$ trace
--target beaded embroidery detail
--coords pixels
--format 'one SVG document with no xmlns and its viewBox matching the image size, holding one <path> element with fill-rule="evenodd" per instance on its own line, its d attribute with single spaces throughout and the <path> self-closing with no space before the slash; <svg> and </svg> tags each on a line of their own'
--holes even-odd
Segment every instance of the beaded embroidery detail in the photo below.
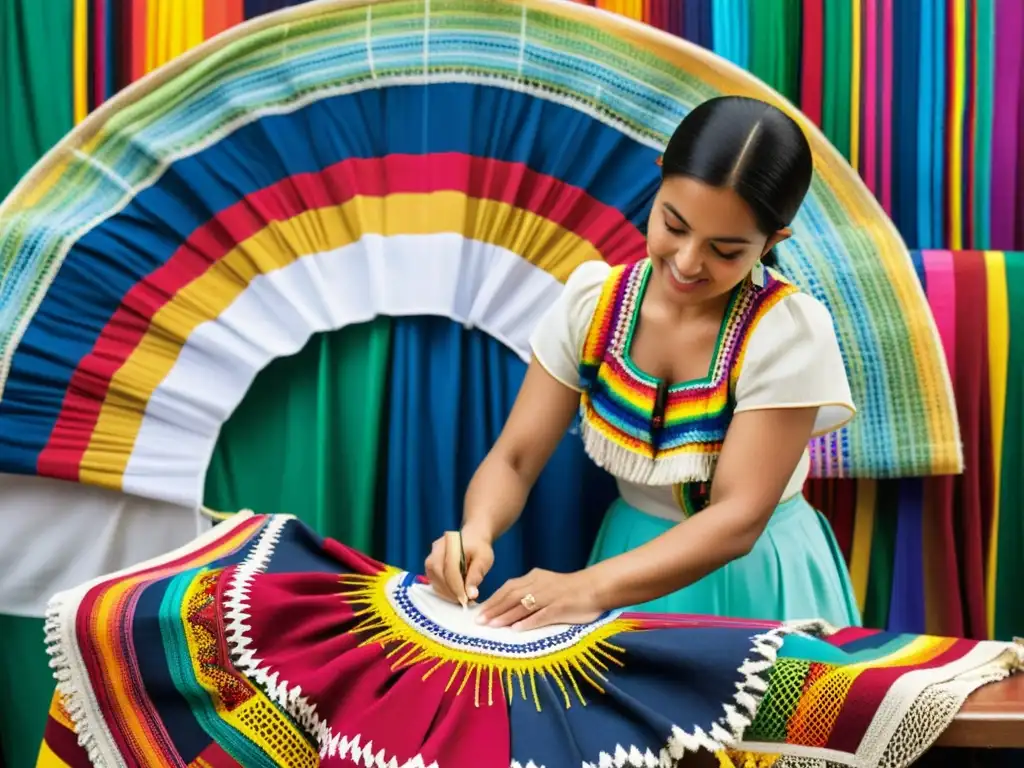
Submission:
<svg viewBox="0 0 1024 768">
<path fill-rule="evenodd" d="M 710 481 L 735 405 L 734 390 L 751 332 L 766 312 L 797 289 L 769 269 L 763 288 L 744 281 L 735 289 L 726 310 L 708 376 L 667 387 L 662 418 L 658 424 L 656 402 L 659 396 L 659 382 L 633 365 L 629 353 L 640 305 L 652 271 L 650 258 L 612 269 L 603 287 L 581 354 L 580 377 L 583 390 L 580 408 L 581 433 L 587 453 L 598 465 L 627 482 L 654 485 Z"/>
<path fill-rule="evenodd" d="M 447 687 L 461 693 L 469 687 L 476 706 L 492 706 L 503 699 L 510 704 L 515 695 L 533 702 L 539 712 L 541 707 L 538 685 L 550 684 L 558 690 L 567 709 L 576 701 L 586 704 L 586 689 L 602 694 L 609 665 L 622 666 L 622 648 L 610 642 L 609 638 L 636 629 L 636 622 L 622 617 L 621 611 L 610 611 L 589 624 L 553 626 L 523 633 L 508 629 L 492 629 L 472 624 L 473 613 L 465 614 L 435 596 L 411 574 L 387 567 L 376 575 L 350 574 L 341 577 L 346 602 L 357 607 L 361 620 L 354 631 L 363 636 L 362 645 L 379 645 L 387 648 L 393 671 L 422 664 L 425 678 L 437 673 L 448 677 Z M 429 614 L 441 611 L 448 614 L 444 623 Z"/>
</svg>

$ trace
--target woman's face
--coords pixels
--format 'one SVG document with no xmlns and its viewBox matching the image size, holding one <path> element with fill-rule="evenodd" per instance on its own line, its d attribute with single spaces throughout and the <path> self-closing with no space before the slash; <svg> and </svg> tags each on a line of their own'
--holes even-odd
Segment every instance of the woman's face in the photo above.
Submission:
<svg viewBox="0 0 1024 768">
<path fill-rule="evenodd" d="M 723 296 L 749 275 L 756 261 L 773 246 L 788 236 L 788 230 L 782 230 L 768 237 L 760 230 L 750 208 L 734 190 L 712 186 L 688 177 L 671 177 L 664 180 L 654 202 L 648 224 L 648 250 L 653 266 L 653 278 L 659 284 L 659 293 L 672 302 L 683 304 L 698 304 Z"/>
</svg>

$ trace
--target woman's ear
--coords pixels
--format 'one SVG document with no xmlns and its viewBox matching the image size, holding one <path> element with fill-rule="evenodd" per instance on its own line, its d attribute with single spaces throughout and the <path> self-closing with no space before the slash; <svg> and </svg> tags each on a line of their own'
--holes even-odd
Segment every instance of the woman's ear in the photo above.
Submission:
<svg viewBox="0 0 1024 768">
<path fill-rule="evenodd" d="M 780 243 L 792 236 L 792 231 L 790 227 L 785 227 L 778 230 L 769 237 L 762 251 L 762 257 L 769 252 Z"/>
</svg>

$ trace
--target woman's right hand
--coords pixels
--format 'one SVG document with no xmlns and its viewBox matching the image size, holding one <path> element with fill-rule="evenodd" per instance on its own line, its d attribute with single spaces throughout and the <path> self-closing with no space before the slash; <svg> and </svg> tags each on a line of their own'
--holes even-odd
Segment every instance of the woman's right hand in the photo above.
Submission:
<svg viewBox="0 0 1024 768">
<path fill-rule="evenodd" d="M 458 536 L 443 535 L 433 542 L 431 551 L 425 562 L 425 573 L 435 592 L 445 599 L 458 603 L 475 600 L 479 595 L 479 586 L 494 563 L 494 554 L 490 537 L 478 533 L 468 526 L 462 529 L 462 550 L 465 554 L 466 564 L 466 577 L 463 583 L 460 567 L 461 552 L 459 551 Z"/>
</svg>

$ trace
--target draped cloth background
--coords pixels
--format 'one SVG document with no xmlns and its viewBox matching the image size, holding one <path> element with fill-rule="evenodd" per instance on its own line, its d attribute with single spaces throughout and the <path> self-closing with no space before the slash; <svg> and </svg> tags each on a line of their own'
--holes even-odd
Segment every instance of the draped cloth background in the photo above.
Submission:
<svg viewBox="0 0 1024 768">
<path fill-rule="evenodd" d="M 290 512 L 318 530 L 406 570 L 419 571 L 433 539 L 459 523 L 465 486 L 499 433 L 511 409 L 527 365 L 498 341 L 440 317 L 386 318 L 314 338 L 300 354 L 273 362 L 260 376 L 221 433 L 207 479 L 206 500 L 214 509 L 269 508 Z M 535 566 L 570 570 L 584 566 L 605 507 L 614 499 L 614 483 L 587 460 L 578 439 L 571 433 L 563 439 L 534 489 L 520 522 L 497 543 L 495 568 L 482 588 L 486 591 Z"/>
<path fill-rule="evenodd" d="M 0 199 L 4 196 L 44 153 L 73 127 L 73 116 L 70 95 L 72 83 L 72 55 L 73 13 L 69 2 L 38 2 L 34 0 L 0 0 L 0 104 L 4 105 L 0 118 Z"/>
<path fill-rule="evenodd" d="M 592 3 L 654 24 L 713 50 L 759 76 L 802 108 L 856 167 L 913 248 L 1024 249 L 1024 155 L 1019 144 L 1024 115 L 1020 40 L 1024 35 L 1024 8 L 1015 0 L 933 3 L 928 0 L 649 0 Z M 508 411 L 523 365 L 495 342 L 438 320 L 384 320 L 314 339 L 304 352 L 267 368 L 223 432 L 208 476 L 207 502 L 224 510 L 246 505 L 301 513 L 316 528 L 403 567 L 416 568 L 437 528 L 457 519 L 460 490 Z M 1024 423 L 1024 256 L 1018 252 L 935 251 L 915 254 L 953 371 L 970 470 L 962 477 L 921 480 L 816 482 L 808 493 L 830 517 L 851 564 L 866 619 L 873 626 L 1004 638 L 1024 631 L 1024 610 L 1016 596 L 1024 544 L 1019 468 L 1024 465 L 1024 438 L 1015 426 Z M 118 90 L 202 40 L 245 19 L 295 3 L 284 0 L 147 0 L 0 0 L 0 99 L 0 196 L 70 127 Z M 546 473 L 520 526 L 507 538 L 493 582 L 536 562 L 555 567 L 581 558 L 611 488 L 602 477 L 586 485 L 587 501 Z M 32 765 L 52 684 L 41 642 L 41 618 L 0 615 L 0 748 L 11 766 Z M 552 466 L 579 477 L 581 453 L 571 437 L 560 447 Z M 404 439 L 431 446 L 434 454 L 399 447 Z"/>
</svg>

